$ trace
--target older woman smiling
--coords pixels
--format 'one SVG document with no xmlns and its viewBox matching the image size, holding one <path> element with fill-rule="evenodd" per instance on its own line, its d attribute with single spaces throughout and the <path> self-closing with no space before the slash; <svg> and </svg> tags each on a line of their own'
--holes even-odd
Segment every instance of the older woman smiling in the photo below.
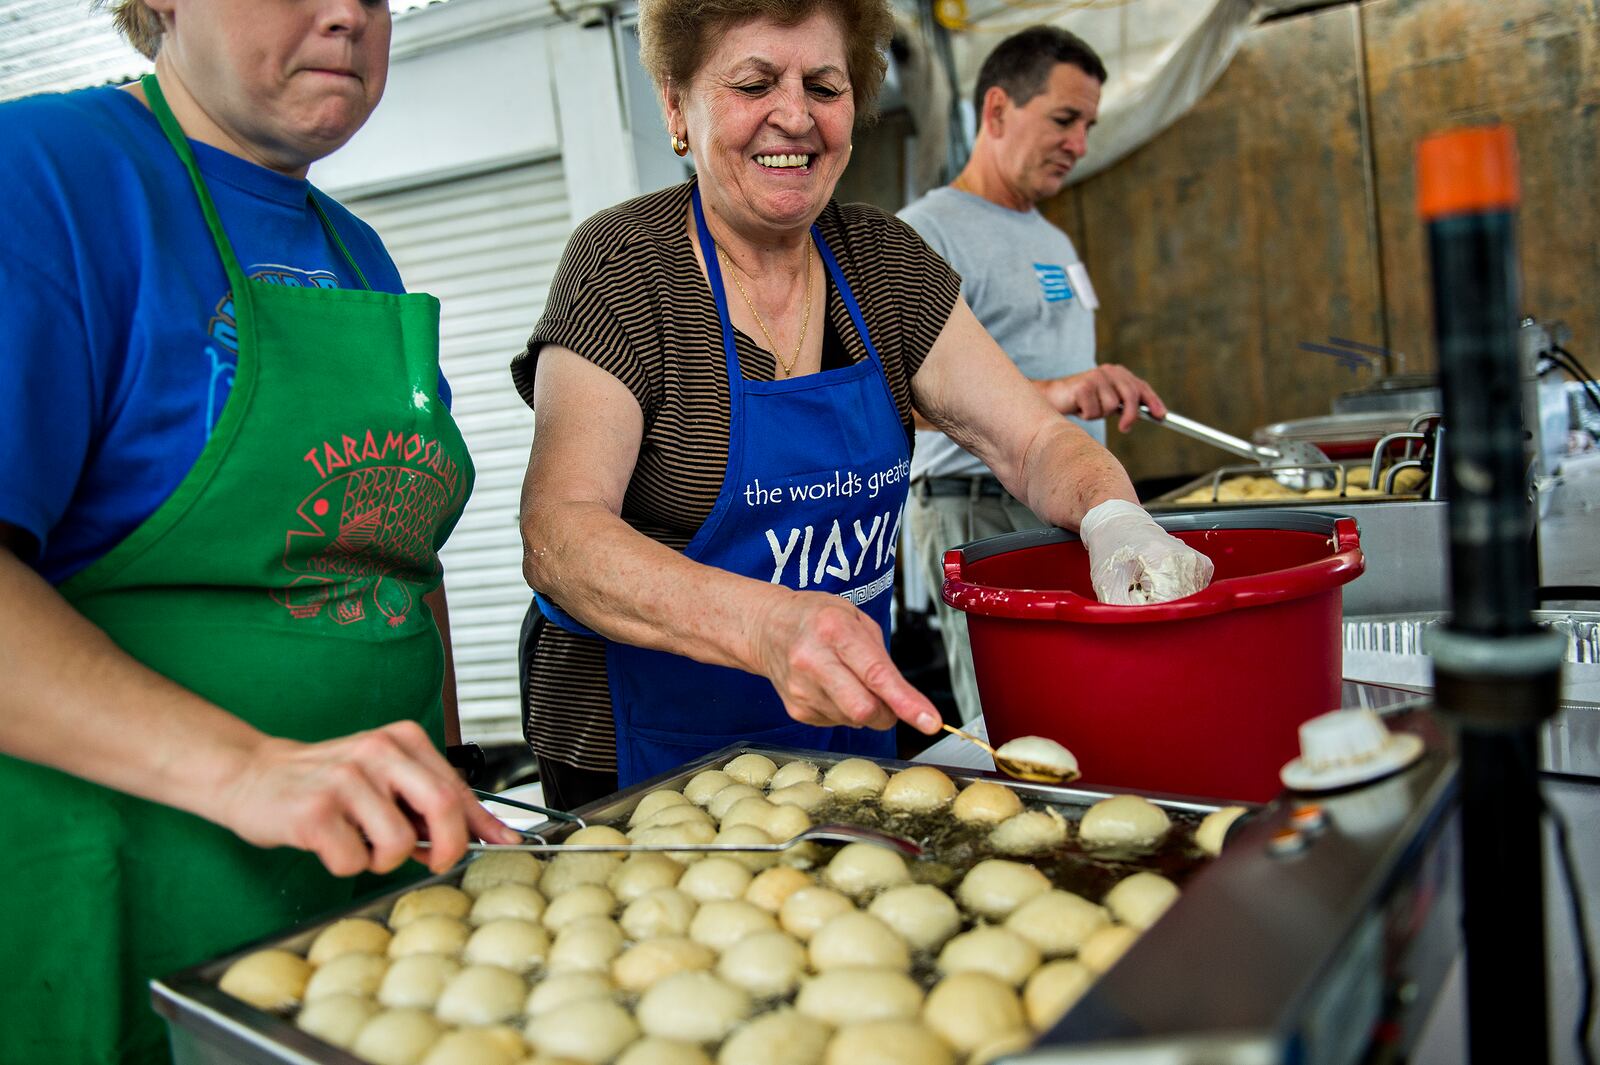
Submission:
<svg viewBox="0 0 1600 1065">
<path fill-rule="evenodd" d="M 512 374 L 539 417 L 524 493 L 525 574 L 538 595 L 539 616 L 529 618 L 529 737 L 544 767 L 547 795 L 570 804 L 655 774 L 737 739 L 890 756 L 897 717 L 929 733 L 940 723 L 935 708 L 894 669 L 885 644 L 913 409 L 976 453 L 1047 522 L 1084 529 L 1094 562 L 1128 558 L 1134 569 L 1176 570 L 1191 593 L 1207 581 L 1206 561 L 1161 532 L 1137 507 L 1126 474 L 1106 451 L 1048 407 L 976 322 L 959 295 L 959 279 L 908 227 L 871 207 L 832 202 L 857 120 L 872 113 L 892 18 L 883 0 L 649 0 L 641 6 L 642 57 L 659 86 L 674 150 L 693 153 L 696 179 L 600 213 L 573 234 L 542 318 Z"/>
</svg>

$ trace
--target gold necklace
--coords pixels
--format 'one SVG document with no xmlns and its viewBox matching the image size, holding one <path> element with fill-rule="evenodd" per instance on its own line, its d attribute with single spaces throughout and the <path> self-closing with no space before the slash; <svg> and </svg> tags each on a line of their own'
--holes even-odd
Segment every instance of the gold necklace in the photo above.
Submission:
<svg viewBox="0 0 1600 1065">
<path fill-rule="evenodd" d="M 785 377 L 791 376 L 801 354 L 808 326 L 812 299 L 812 270 L 808 247 L 806 251 L 806 279 L 805 302 L 800 334 L 794 353 L 786 364 L 763 319 L 740 282 L 733 264 L 722 248 L 718 245 L 717 250 L 747 307 L 753 315 Z"/>
</svg>

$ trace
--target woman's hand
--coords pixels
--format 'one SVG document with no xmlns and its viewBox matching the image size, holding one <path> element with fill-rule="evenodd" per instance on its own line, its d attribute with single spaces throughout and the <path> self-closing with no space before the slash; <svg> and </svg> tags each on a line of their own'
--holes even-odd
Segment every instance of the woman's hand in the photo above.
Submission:
<svg viewBox="0 0 1600 1065">
<path fill-rule="evenodd" d="M 521 843 L 521 836 L 488 813 L 434 747 L 420 725 L 404 721 L 313 745 L 264 736 L 235 783 L 223 795 L 213 817 L 247 841 L 262 847 L 291 846 L 315 853 L 331 873 L 344 877 L 365 871 L 385 873 L 412 856 L 436 872 L 445 871 L 461 859 L 470 838 L 496 843 Z M 417 848 L 419 838 L 430 841 L 430 848 Z"/>
<path fill-rule="evenodd" d="M 791 718 L 800 723 L 818 726 L 845 726 L 889 729 L 900 719 L 928 735 L 938 731 L 941 719 L 934 706 L 899 673 L 884 646 L 882 630 L 871 618 L 839 596 L 813 592 L 794 592 L 776 600 L 763 617 L 753 637 L 761 672 L 771 680 Z"/>
<path fill-rule="evenodd" d="M 1099 601 L 1119 605 L 1138 605 L 1165 602 L 1195 594 L 1209 584 L 1215 570 L 1212 560 L 1168 533 L 1138 505 L 1114 498 L 1097 506 L 1084 516 L 1079 532 L 1090 560 L 1090 577 Z"/>
<path fill-rule="evenodd" d="M 1119 364 L 1102 364 L 1084 372 L 1038 383 L 1046 399 L 1059 413 L 1073 415 L 1088 420 L 1119 415 L 1118 428 L 1126 433 L 1137 422 L 1140 404 L 1148 406 L 1157 418 L 1166 416 L 1166 407 L 1152 387 L 1140 377 Z"/>
</svg>

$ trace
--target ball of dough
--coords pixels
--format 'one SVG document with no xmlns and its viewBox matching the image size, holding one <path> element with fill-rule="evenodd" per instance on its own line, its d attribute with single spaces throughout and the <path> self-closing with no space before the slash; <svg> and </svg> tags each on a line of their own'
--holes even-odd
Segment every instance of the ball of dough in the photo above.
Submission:
<svg viewBox="0 0 1600 1065">
<path fill-rule="evenodd" d="M 395 1009 L 379 1013 L 363 1026 L 349 1049 L 354 1055 L 376 1065 L 416 1065 L 443 1033 L 444 1028 L 431 1014 L 415 1009 Z"/>
<path fill-rule="evenodd" d="M 571 1003 L 560 1009 L 550 1011 L 530 1019 L 524 1029 L 524 1036 L 541 1054 L 556 1058 L 569 1059 L 589 1065 L 605 1065 L 639 1037 L 639 1028 L 627 1010 L 609 999 L 592 998 Z"/>
<path fill-rule="evenodd" d="M 1033 1034 L 1024 1029 L 998 1035 L 974 1048 L 967 1061 L 967 1065 L 988 1065 L 1003 1057 L 1029 1049 L 1033 1044 Z"/>
<path fill-rule="evenodd" d="M 1179 888 L 1168 879 L 1156 873 L 1146 871 L 1133 874 L 1118 882 L 1105 896 L 1105 905 L 1120 922 L 1140 930 L 1149 929 L 1179 897 Z"/>
<path fill-rule="evenodd" d="M 1079 839 L 1087 847 L 1147 847 L 1161 841 L 1170 827 L 1170 818 L 1160 807 L 1137 795 L 1119 795 L 1097 802 L 1085 812 L 1079 826 Z"/>
<path fill-rule="evenodd" d="M 780 766 L 768 782 L 768 790 L 775 791 L 800 783 L 817 782 L 821 774 L 817 765 L 807 760 L 796 760 Z"/>
<path fill-rule="evenodd" d="M 586 999 L 612 999 L 614 988 L 608 977 L 598 972 L 574 972 L 548 976 L 533 986 L 525 1002 L 524 1012 L 530 1017 L 536 1017 Z"/>
<path fill-rule="evenodd" d="M 1014 910 L 1004 923 L 1006 927 L 1030 942 L 1047 958 L 1075 954 L 1086 939 L 1096 931 L 1110 923 L 1110 918 L 1105 909 L 1075 894 L 1060 890 L 1052 890 L 1031 899 Z"/>
<path fill-rule="evenodd" d="M 346 918 L 334 922 L 320 932 L 312 944 L 307 957 L 312 965 L 319 966 L 340 955 L 353 953 L 372 954 L 385 954 L 391 937 L 391 932 L 378 922 L 363 918 Z"/>
<path fill-rule="evenodd" d="M 683 874 L 685 866 L 664 854 L 648 852 L 630 855 L 611 877 L 608 887 L 619 902 L 625 905 L 656 889 L 673 887 Z"/>
<path fill-rule="evenodd" d="M 695 900 L 677 888 L 659 888 L 630 903 L 621 916 L 619 923 L 628 937 L 637 941 L 666 936 L 686 936 L 698 905 Z"/>
<path fill-rule="evenodd" d="M 612 964 L 611 973 L 616 985 L 624 991 L 642 993 L 661 980 L 678 972 L 697 970 L 710 970 L 716 962 L 716 955 L 710 948 L 687 938 L 669 937 L 647 940 L 625 950 Z"/>
<path fill-rule="evenodd" d="M 758 794 L 739 799 L 729 808 L 720 821 L 724 829 L 737 825 L 748 824 L 760 828 L 764 828 L 770 813 L 776 809 L 763 795 Z"/>
<path fill-rule="evenodd" d="M 680 792 L 672 789 L 664 789 L 651 792 L 642 797 L 630 815 L 628 825 L 632 827 L 643 822 L 659 811 L 673 805 L 687 804 L 689 800 Z"/>
<path fill-rule="evenodd" d="M 634 843 L 654 845 L 698 845 L 712 842 L 716 837 L 716 831 L 710 824 L 691 820 L 668 825 L 654 825 L 635 830 Z M 707 857 L 706 852 L 688 851 L 668 851 L 667 856 L 684 865 L 697 862 Z"/>
<path fill-rule="evenodd" d="M 959 931 L 962 920 L 959 910 L 947 894 L 932 886 L 912 884 L 893 888 L 878 896 L 868 908 L 868 912 L 892 929 L 916 950 L 934 951 Z"/>
<path fill-rule="evenodd" d="M 540 922 L 547 907 L 547 901 L 537 889 L 524 884 L 506 883 L 486 889 L 475 901 L 469 915 L 469 922 L 474 925 L 482 925 L 494 920 L 511 919 Z"/>
<path fill-rule="evenodd" d="M 841 761 L 828 770 L 822 780 L 822 786 L 836 798 L 852 801 L 875 797 L 882 793 L 888 781 L 888 774 L 874 762 L 859 757 Z"/>
<path fill-rule="evenodd" d="M 494 965 L 518 973 L 526 973 L 545 960 L 550 947 L 550 939 L 545 929 L 533 923 L 514 919 L 504 919 L 483 924 L 469 938 L 463 950 L 463 960 L 472 965 Z"/>
<path fill-rule="evenodd" d="M 706 811 L 720 823 L 725 820 L 730 810 L 739 802 L 748 798 L 763 798 L 763 792 L 758 788 L 742 783 L 734 783 L 716 793 L 706 807 Z"/>
<path fill-rule="evenodd" d="M 719 770 L 705 770 L 695 775 L 684 787 L 683 794 L 693 804 L 703 807 L 707 805 L 717 792 L 735 782 L 726 772 Z"/>
<path fill-rule="evenodd" d="M 802 941 L 809 941 L 819 928 L 840 914 L 855 911 L 854 903 L 842 894 L 826 887 L 814 886 L 799 889 L 785 900 L 779 912 L 780 924 L 785 931 Z"/>
<path fill-rule="evenodd" d="M 735 1031 L 723 1044 L 718 1056 L 718 1065 L 820 1065 L 830 1031 L 828 1027 L 789 1008 L 782 1008 L 757 1017 Z"/>
<path fill-rule="evenodd" d="M 587 825 L 572 832 L 562 841 L 562 845 L 624 845 L 628 843 L 628 838 L 623 832 L 609 825 Z M 619 863 L 622 859 L 620 855 L 616 857 Z"/>
<path fill-rule="evenodd" d="M 928 995 L 921 1014 L 924 1023 L 955 1049 L 965 1054 L 986 1041 L 1025 1026 L 1023 1007 L 1011 985 L 988 973 L 973 971 L 952 973 L 941 980 Z"/>
<path fill-rule="evenodd" d="M 786 841 L 794 838 L 812 827 L 812 819 L 805 810 L 795 805 L 779 805 L 773 804 L 768 812 L 763 829 L 774 841 Z"/>
<path fill-rule="evenodd" d="M 961 934 L 951 939 L 938 955 L 938 970 L 945 975 L 968 972 L 988 973 L 1014 987 L 1020 986 L 1041 963 L 1040 952 L 1027 940 L 1006 928 L 983 926 Z"/>
<path fill-rule="evenodd" d="M 1137 929 L 1124 925 L 1110 925 L 1092 934 L 1079 949 L 1078 960 L 1097 975 L 1108 971 L 1136 941 L 1140 933 Z"/>
<path fill-rule="evenodd" d="M 439 884 L 417 889 L 400 896 L 395 902 L 387 919 L 391 929 L 398 930 L 420 918 L 427 916 L 443 916 L 455 918 L 464 918 L 470 910 L 473 901 L 466 893 L 452 886 Z"/>
<path fill-rule="evenodd" d="M 955 1059 L 949 1047 L 937 1036 L 921 1025 L 903 1021 L 881 1021 L 847 1026 L 838 1032 L 828 1044 L 823 1065 L 954 1065 Z"/>
<path fill-rule="evenodd" d="M 1089 989 L 1096 975 L 1079 961 L 1063 959 L 1049 962 L 1039 968 L 1027 981 L 1023 994 L 1023 1002 L 1029 1023 L 1036 1031 L 1043 1031 L 1051 1026 Z"/>
<path fill-rule="evenodd" d="M 917 1017 L 923 1001 L 923 991 L 907 974 L 899 970 L 847 968 L 822 973 L 803 984 L 796 999 L 796 1008 L 806 1016 L 835 1026 L 881 1020 L 912 1020 Z"/>
<path fill-rule="evenodd" d="M 811 814 L 828 801 L 828 793 L 821 785 L 811 781 L 803 781 L 772 791 L 768 795 L 769 801 L 776 805 L 794 805 Z"/>
<path fill-rule="evenodd" d="M 742 898 L 753 878 L 752 869 L 730 857 L 712 856 L 689 867 L 677 885 L 679 890 L 701 903 Z"/>
<path fill-rule="evenodd" d="M 391 1009 L 418 1009 L 432 1011 L 444 987 L 462 968 L 456 959 L 447 955 L 420 953 L 397 958 L 390 965 L 377 992 L 378 1002 Z"/>
<path fill-rule="evenodd" d="M 465 922 L 454 917 L 435 914 L 416 918 L 398 930 L 390 941 L 387 954 L 393 959 L 413 954 L 424 953 L 455 955 L 463 948 L 470 934 L 470 928 Z"/>
<path fill-rule="evenodd" d="M 366 997 L 353 994 L 339 994 L 310 1001 L 297 1013 L 296 1026 L 322 1040 L 340 1048 L 349 1049 L 361 1029 L 378 1011 L 378 1007 Z"/>
<path fill-rule="evenodd" d="M 759 998 L 787 996 L 794 990 L 806 965 L 807 950 L 796 940 L 783 931 L 767 931 L 746 936 L 725 951 L 717 964 L 716 972 L 721 978 Z"/>
<path fill-rule="evenodd" d="M 713 842 L 722 843 L 755 844 L 769 845 L 774 840 L 763 829 L 751 823 L 729 825 L 716 834 Z M 778 856 L 775 852 L 761 851 L 746 851 L 744 852 L 727 852 L 728 857 L 754 873 L 777 864 Z"/>
<path fill-rule="evenodd" d="M 546 967 L 550 973 L 589 971 L 606 972 L 612 961 L 622 949 L 625 937 L 616 922 L 604 917 L 592 916 L 578 919 L 565 927 L 559 932 L 547 958 Z"/>
<path fill-rule="evenodd" d="M 637 833 L 646 829 L 686 823 L 698 823 L 710 826 L 714 824 L 713 817 L 707 810 L 693 805 L 681 804 L 667 807 L 641 822 L 630 830 L 630 838 L 637 839 Z"/>
<path fill-rule="evenodd" d="M 514 851 L 480 853 L 468 866 L 462 878 L 462 890 L 475 899 L 489 889 L 502 884 L 513 883 L 533 887 L 537 885 L 544 870 L 543 863 L 531 853 Z"/>
<path fill-rule="evenodd" d="M 843 847 L 829 863 L 824 872 L 824 878 L 828 884 L 847 895 L 859 898 L 867 897 L 887 888 L 910 882 L 910 875 L 903 858 L 899 854 L 880 846 L 856 841 Z"/>
<path fill-rule="evenodd" d="M 689 933 L 691 939 L 721 953 L 746 936 L 759 932 L 775 930 L 777 926 L 774 916 L 765 910 L 741 899 L 712 901 L 701 905 L 691 922 Z"/>
<path fill-rule="evenodd" d="M 881 801 L 884 807 L 898 810 L 924 812 L 940 809 L 949 804 L 956 795 L 956 786 L 945 773 L 931 766 L 917 766 L 898 772 L 888 779 L 881 793 Z"/>
<path fill-rule="evenodd" d="M 374 954 L 343 954 L 318 967 L 304 988 L 303 998 L 308 1001 L 332 995 L 354 994 L 370 997 L 376 993 L 383 979 L 389 963 L 385 957 Z"/>
<path fill-rule="evenodd" d="M 1215 856 L 1220 854 L 1229 830 L 1237 820 L 1248 812 L 1244 806 L 1225 806 L 1207 814 L 1195 832 L 1195 841 L 1198 847 L 1207 854 Z"/>
<path fill-rule="evenodd" d="M 608 888 L 597 884 L 589 884 L 580 886 L 558 897 L 548 905 L 541 917 L 541 922 L 547 929 L 557 932 L 577 920 L 593 916 L 609 917 L 616 909 L 616 899 Z"/>
<path fill-rule="evenodd" d="M 1024 902 L 1051 889 L 1051 883 L 1045 875 L 1032 866 L 1001 859 L 987 859 L 974 866 L 963 879 L 957 890 L 958 901 L 969 911 L 996 921 L 1002 920 Z"/>
<path fill-rule="evenodd" d="M 765 787 L 778 768 L 773 760 L 761 754 L 749 753 L 734 758 L 723 769 L 734 781 L 759 788 Z"/>
<path fill-rule="evenodd" d="M 653 1037 L 645 1037 L 626 1049 L 616 1061 L 616 1065 L 712 1065 L 712 1061 L 701 1048 L 693 1044 Z"/>
<path fill-rule="evenodd" d="M 1060 846 L 1066 841 L 1068 833 L 1067 823 L 1055 809 L 1023 811 L 992 829 L 988 841 L 996 852 L 1011 854 L 1032 854 L 1050 850 Z"/>
<path fill-rule="evenodd" d="M 586 885 L 604 885 L 623 860 L 623 855 L 609 852 L 575 852 L 558 854 L 550 860 L 540 881 L 540 889 L 547 898 L 553 901 L 558 897 L 578 887 Z M 610 826 L 592 825 L 574 832 L 563 841 L 563 845 L 612 845 L 629 843 L 628 837 Z"/>
<path fill-rule="evenodd" d="M 761 872 L 751 882 L 744 895 L 744 899 L 774 914 L 779 912 L 785 900 L 796 891 L 814 884 L 812 877 L 803 871 L 787 866 L 777 866 Z"/>
<path fill-rule="evenodd" d="M 749 994 L 708 972 L 686 971 L 667 977 L 644 993 L 635 1009 L 639 1025 L 649 1035 L 695 1043 L 717 1043 L 751 1014 L 751 1002 Z"/>
<path fill-rule="evenodd" d="M 528 990 L 523 980 L 514 972 L 494 965 L 472 965 L 461 970 L 445 986 L 435 1008 L 437 1016 L 448 1023 L 460 1025 L 483 1025 L 500 1023 L 516 1017 L 521 1013 Z"/>
<path fill-rule="evenodd" d="M 422 1060 L 421 1065 L 516 1065 L 522 1055 L 509 1049 L 503 1040 L 486 1028 L 447 1031 L 429 1050 Z"/>
<path fill-rule="evenodd" d="M 964 822 L 979 824 L 997 824 L 1023 811 L 1022 802 L 1011 789 L 991 781 L 977 781 L 964 788 L 954 800 L 952 812 L 955 817 Z"/>
<path fill-rule="evenodd" d="M 909 969 L 910 957 L 906 943 L 888 925 L 867 913 L 851 912 L 837 916 L 819 929 L 810 939 L 808 956 L 813 969 L 819 973 L 838 968 L 855 967 Z"/>
</svg>

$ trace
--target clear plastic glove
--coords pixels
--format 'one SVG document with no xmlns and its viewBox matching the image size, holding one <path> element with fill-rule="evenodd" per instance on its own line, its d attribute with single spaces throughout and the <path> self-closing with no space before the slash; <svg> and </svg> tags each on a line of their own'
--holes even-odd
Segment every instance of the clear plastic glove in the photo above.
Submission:
<svg viewBox="0 0 1600 1065">
<path fill-rule="evenodd" d="M 1140 605 L 1170 601 L 1194 594 L 1209 584 L 1215 568 L 1210 559 L 1164 531 L 1141 506 L 1114 498 L 1097 505 L 1086 514 L 1080 526 L 1080 536 L 1089 555 L 1091 579 L 1096 595 L 1103 604 Z"/>
</svg>

